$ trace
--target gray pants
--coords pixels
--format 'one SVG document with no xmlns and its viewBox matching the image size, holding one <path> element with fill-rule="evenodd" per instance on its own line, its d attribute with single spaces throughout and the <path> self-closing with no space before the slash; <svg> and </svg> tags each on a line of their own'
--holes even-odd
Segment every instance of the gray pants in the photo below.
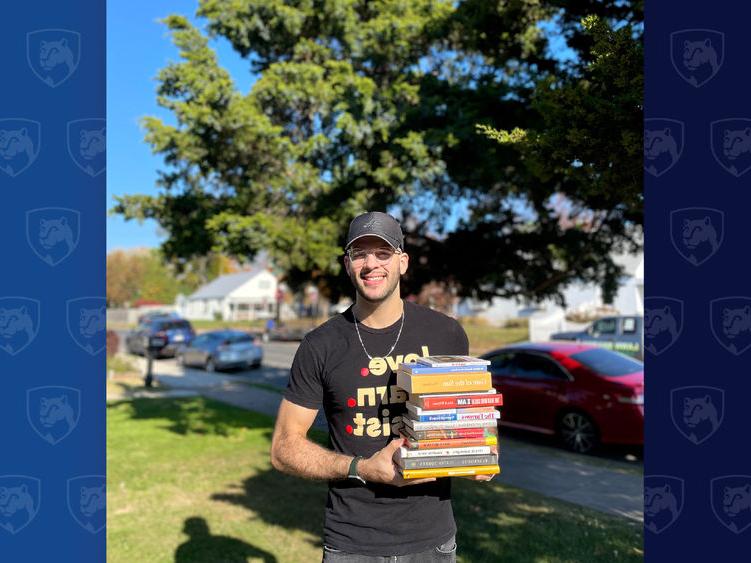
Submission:
<svg viewBox="0 0 751 563">
<path fill-rule="evenodd" d="M 323 563 L 437 563 L 441 562 L 446 563 L 455 563 L 457 547 L 454 536 L 446 542 L 418 553 L 395 556 L 375 556 L 350 553 L 334 549 L 324 544 Z"/>
</svg>

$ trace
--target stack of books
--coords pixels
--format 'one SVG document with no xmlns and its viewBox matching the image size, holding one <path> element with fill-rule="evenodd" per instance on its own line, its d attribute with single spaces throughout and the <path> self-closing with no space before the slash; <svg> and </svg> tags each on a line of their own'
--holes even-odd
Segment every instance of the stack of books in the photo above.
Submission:
<svg viewBox="0 0 751 563">
<path fill-rule="evenodd" d="M 407 446 L 401 447 L 395 458 L 405 479 L 490 474 L 500 473 L 498 462 L 498 420 L 501 414 L 495 407 L 502 406 L 502 396 L 492 386 L 491 374 L 487 370 L 488 361 L 468 356 L 429 356 L 420 358 L 414 363 L 403 363 L 398 367 L 396 384 L 410 394 L 406 405 L 407 411 L 403 417 L 404 425 L 403 433 L 408 439 Z"/>
</svg>

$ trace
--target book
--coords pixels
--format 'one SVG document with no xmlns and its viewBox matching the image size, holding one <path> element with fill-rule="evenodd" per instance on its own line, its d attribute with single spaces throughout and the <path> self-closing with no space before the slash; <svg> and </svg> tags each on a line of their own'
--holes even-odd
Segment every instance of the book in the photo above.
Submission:
<svg viewBox="0 0 751 563">
<path fill-rule="evenodd" d="M 453 467 L 457 468 L 467 466 L 498 465 L 498 457 L 495 453 L 485 455 L 468 455 L 418 458 L 397 458 L 396 462 L 398 466 L 404 469 L 440 468 L 447 467 Z"/>
<path fill-rule="evenodd" d="M 467 421 L 490 420 L 495 420 L 500 419 L 500 411 L 493 410 L 488 412 L 452 413 L 431 413 L 428 411 L 423 414 L 417 415 L 410 411 L 410 419 L 419 422 L 446 422 Z"/>
<path fill-rule="evenodd" d="M 396 384 L 409 393 L 432 393 L 444 391 L 449 392 L 485 391 L 492 387 L 491 375 L 490 372 L 477 372 L 473 374 L 442 374 L 423 375 L 414 377 L 401 371 L 397 371 L 397 375 Z"/>
<path fill-rule="evenodd" d="M 403 431 L 407 437 L 416 440 L 434 440 L 464 438 L 477 438 L 496 437 L 498 433 L 497 427 L 462 428 L 450 429 L 438 429 L 417 431 L 408 426 L 403 426 Z"/>
<path fill-rule="evenodd" d="M 481 364 L 475 365 L 448 366 L 432 367 L 415 363 L 403 363 L 399 365 L 399 369 L 411 375 L 438 374 L 446 373 L 486 371 L 486 366 Z"/>
<path fill-rule="evenodd" d="M 413 450 L 402 446 L 398 451 L 401 458 L 417 458 L 441 456 L 456 456 L 479 455 L 485 455 L 493 453 L 497 453 L 497 446 L 479 446 L 451 448 L 423 450 Z"/>
<path fill-rule="evenodd" d="M 484 466 L 477 466 L 454 468 L 449 467 L 445 468 L 413 469 L 401 469 L 402 476 L 406 479 L 441 477 L 463 476 L 467 476 L 487 474 L 497 474 L 501 472 L 499 465 L 486 465 Z"/>
<path fill-rule="evenodd" d="M 503 406 L 503 397 L 493 388 L 485 392 L 461 393 L 439 394 L 410 394 L 409 403 L 426 410 L 457 408 L 488 406 Z"/>
<path fill-rule="evenodd" d="M 442 449 L 460 447 L 480 446 L 487 445 L 497 445 L 498 441 L 497 436 L 488 436 L 483 438 L 458 438 L 446 439 L 424 440 L 418 440 L 408 439 L 407 444 L 409 449 Z"/>
<path fill-rule="evenodd" d="M 420 421 L 422 416 L 460 415 L 452 420 L 459 420 L 463 418 L 474 419 L 482 419 L 483 416 L 471 416 L 474 415 L 488 415 L 494 413 L 500 413 L 492 406 L 469 407 L 463 408 L 429 409 L 424 409 L 414 404 L 410 401 L 406 401 L 406 407 L 412 418 Z M 487 418 L 498 418 L 494 416 L 485 416 Z"/>
<path fill-rule="evenodd" d="M 489 427 L 493 427 L 497 426 L 497 422 L 495 419 L 483 420 L 466 420 L 450 421 L 424 422 L 416 421 L 410 418 L 402 416 L 402 420 L 405 425 L 417 431 L 424 430 L 429 430 L 453 428 L 468 428 Z"/>
<path fill-rule="evenodd" d="M 416 361 L 416 363 L 432 367 L 443 367 L 466 366 L 485 366 L 490 365 L 491 361 L 469 356 L 451 355 L 436 355 L 434 356 L 429 356 L 419 357 Z"/>
</svg>

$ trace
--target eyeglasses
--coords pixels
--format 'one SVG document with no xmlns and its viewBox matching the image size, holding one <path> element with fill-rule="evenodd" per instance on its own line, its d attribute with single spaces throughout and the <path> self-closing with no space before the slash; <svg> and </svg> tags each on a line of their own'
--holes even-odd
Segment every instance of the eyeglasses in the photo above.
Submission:
<svg viewBox="0 0 751 563">
<path fill-rule="evenodd" d="M 365 263 L 369 254 L 372 254 L 380 264 L 387 264 L 395 254 L 399 254 L 402 252 L 391 248 L 382 247 L 371 250 L 367 250 L 356 248 L 350 248 L 347 253 L 351 262 L 355 266 L 359 266 Z"/>
</svg>

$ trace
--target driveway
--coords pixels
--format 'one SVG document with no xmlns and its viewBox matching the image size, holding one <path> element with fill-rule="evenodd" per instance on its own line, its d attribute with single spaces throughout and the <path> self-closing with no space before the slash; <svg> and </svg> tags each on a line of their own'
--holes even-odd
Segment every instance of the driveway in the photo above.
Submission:
<svg viewBox="0 0 751 563">
<path fill-rule="evenodd" d="M 527 436 L 518 432 L 507 432 L 501 436 L 501 461 L 502 473 L 498 478 L 507 484 L 637 521 L 643 521 L 643 466 L 639 460 L 628 461 L 610 456 L 586 456 L 565 451 L 534 436 Z M 244 408 L 275 416 L 281 399 L 281 390 L 286 386 L 289 369 L 298 343 L 272 342 L 264 344 L 264 363 L 260 369 L 223 373 L 207 373 L 201 370 L 180 367 L 174 360 L 160 360 L 154 363 L 155 376 L 161 384 L 174 389 L 193 390 L 205 396 Z M 320 412 L 314 426 L 325 429 L 327 423 Z M 145 366 L 143 359 L 138 360 Z"/>
</svg>

